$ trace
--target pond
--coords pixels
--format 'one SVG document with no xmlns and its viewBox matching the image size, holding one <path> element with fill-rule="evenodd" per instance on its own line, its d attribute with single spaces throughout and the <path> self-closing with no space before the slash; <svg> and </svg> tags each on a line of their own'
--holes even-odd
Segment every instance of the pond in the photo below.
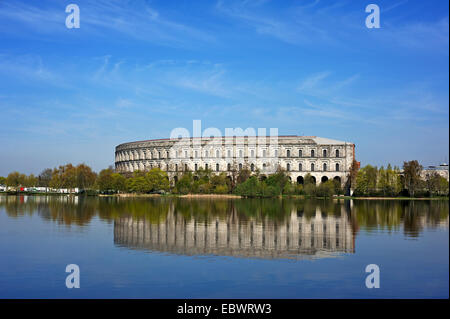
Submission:
<svg viewBox="0 0 450 319">
<path fill-rule="evenodd" d="M 342 200 L 280 199 L 224 199 L 160 197 L 156 198 L 81 197 L 67 196 L 12 196 L 0 195 L 0 298 L 449 298 L 449 200 Z M 66 267 L 69 263 L 79 266 L 80 289 L 66 288 Z M 366 279 L 370 274 L 365 268 L 374 263 L 379 269 L 379 288 L 367 288 Z"/>
</svg>

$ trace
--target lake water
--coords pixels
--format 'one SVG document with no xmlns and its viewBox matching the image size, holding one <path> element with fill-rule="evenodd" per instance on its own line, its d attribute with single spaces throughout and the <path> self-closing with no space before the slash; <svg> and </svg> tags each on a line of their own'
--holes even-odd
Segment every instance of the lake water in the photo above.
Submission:
<svg viewBox="0 0 450 319">
<path fill-rule="evenodd" d="M 122 198 L 19 196 L 0 195 L 0 298 L 449 298 L 449 201 L 351 200 L 247 199 Z M 80 289 L 67 289 L 65 282 L 68 275 L 65 271 L 68 264 L 77 264 L 80 270 Z M 377 264 L 380 270 L 380 288 L 367 289 L 365 282 L 368 275 L 364 270 L 368 264 Z"/>
</svg>

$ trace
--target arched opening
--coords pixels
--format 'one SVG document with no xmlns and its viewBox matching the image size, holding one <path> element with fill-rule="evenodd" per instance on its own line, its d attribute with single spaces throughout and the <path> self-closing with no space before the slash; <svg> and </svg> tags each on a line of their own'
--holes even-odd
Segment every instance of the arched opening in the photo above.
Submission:
<svg viewBox="0 0 450 319">
<path fill-rule="evenodd" d="M 227 171 L 231 171 L 231 165 L 229 162 L 227 165 Z"/>
<path fill-rule="evenodd" d="M 267 176 L 265 175 L 261 175 L 260 178 L 261 181 L 265 181 L 267 178 Z"/>
<path fill-rule="evenodd" d="M 178 181 L 178 176 L 174 176 L 174 182 L 177 183 Z"/>
<path fill-rule="evenodd" d="M 301 171 L 302 171 L 302 163 L 299 163 L 299 167 L 298 170 Z"/>
<path fill-rule="evenodd" d="M 242 170 L 242 163 L 240 163 L 239 166 L 239 170 Z"/>
<path fill-rule="evenodd" d="M 325 148 L 323 151 L 323 157 L 327 157 L 327 151 Z"/>
<path fill-rule="evenodd" d="M 316 178 L 313 176 L 311 176 L 310 181 L 312 184 L 316 184 Z"/>
<path fill-rule="evenodd" d="M 321 179 L 322 184 L 323 183 L 328 181 L 328 177 L 327 176 L 323 176 Z"/>
<path fill-rule="evenodd" d="M 334 180 L 340 183 L 341 183 L 341 178 L 339 176 L 335 176 L 337 177 L 334 177 Z"/>
<path fill-rule="evenodd" d="M 327 164 L 325 163 L 323 163 L 323 171 L 327 171 Z"/>
<path fill-rule="evenodd" d="M 299 150 L 299 157 L 302 157 L 302 150 Z"/>
<path fill-rule="evenodd" d="M 303 185 L 304 183 L 304 178 L 302 176 L 298 176 L 297 179 L 297 183 Z"/>
<path fill-rule="evenodd" d="M 217 162 L 216 167 L 216 171 L 219 171 L 220 166 L 219 165 Z"/>
<path fill-rule="evenodd" d="M 315 166 L 314 163 L 311 163 L 311 171 L 314 171 L 315 170 Z"/>
<path fill-rule="evenodd" d="M 336 150 L 336 156 L 338 159 L 339 155 L 339 150 Z"/>
<path fill-rule="evenodd" d="M 251 168 L 252 173 L 255 169 L 255 166 L 252 162 L 251 167 Z"/>
<path fill-rule="evenodd" d="M 311 150 L 311 157 L 314 157 L 315 155 L 315 151 L 313 150 Z"/>
<path fill-rule="evenodd" d="M 287 150 L 287 157 L 290 157 L 290 150 Z"/>
<path fill-rule="evenodd" d="M 287 169 L 287 171 L 290 171 L 290 165 L 288 162 L 286 167 Z"/>
<path fill-rule="evenodd" d="M 335 167 L 336 171 L 339 171 L 340 170 L 339 163 L 336 163 Z"/>
</svg>

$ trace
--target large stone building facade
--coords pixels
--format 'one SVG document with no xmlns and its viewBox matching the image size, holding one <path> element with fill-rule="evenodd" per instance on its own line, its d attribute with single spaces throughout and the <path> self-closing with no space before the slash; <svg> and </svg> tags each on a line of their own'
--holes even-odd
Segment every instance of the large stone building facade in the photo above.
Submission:
<svg viewBox="0 0 450 319">
<path fill-rule="evenodd" d="M 303 183 L 306 174 L 310 174 L 313 178 L 314 182 L 319 183 L 331 179 L 339 180 L 343 185 L 347 180 L 352 163 L 355 159 L 355 144 L 331 139 L 312 136 L 265 136 L 261 137 L 231 137 L 197 138 L 159 139 L 126 143 L 118 145 L 115 152 L 115 167 L 117 172 L 124 173 L 131 173 L 135 171 L 144 171 L 157 167 L 167 172 L 170 180 L 176 180 L 185 170 L 194 172 L 200 169 L 209 169 L 217 173 L 225 172 L 229 176 L 241 169 L 246 168 L 263 176 L 270 175 L 280 168 L 286 171 L 292 181 Z"/>
</svg>

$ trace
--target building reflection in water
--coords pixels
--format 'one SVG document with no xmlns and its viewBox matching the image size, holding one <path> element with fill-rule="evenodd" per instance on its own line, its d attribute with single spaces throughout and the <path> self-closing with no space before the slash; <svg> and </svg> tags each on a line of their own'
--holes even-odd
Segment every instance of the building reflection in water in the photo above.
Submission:
<svg viewBox="0 0 450 319">
<path fill-rule="evenodd" d="M 271 219 L 267 217 L 257 218 L 240 218 L 236 211 L 230 212 L 229 217 L 211 217 L 206 220 L 198 220 L 192 217 L 186 218 L 175 211 L 174 205 L 170 205 L 165 221 L 158 223 L 152 223 L 145 218 L 123 217 L 117 218 L 114 223 L 114 241 L 116 245 L 129 248 L 188 255 L 212 255 L 275 259 L 283 258 L 298 259 L 306 259 L 332 257 L 340 253 L 354 253 L 354 235 L 349 217 L 345 210 L 345 206 L 342 206 L 340 216 L 323 214 L 319 206 L 316 207 L 315 214 L 309 218 L 294 209 L 281 221 Z"/>
</svg>

